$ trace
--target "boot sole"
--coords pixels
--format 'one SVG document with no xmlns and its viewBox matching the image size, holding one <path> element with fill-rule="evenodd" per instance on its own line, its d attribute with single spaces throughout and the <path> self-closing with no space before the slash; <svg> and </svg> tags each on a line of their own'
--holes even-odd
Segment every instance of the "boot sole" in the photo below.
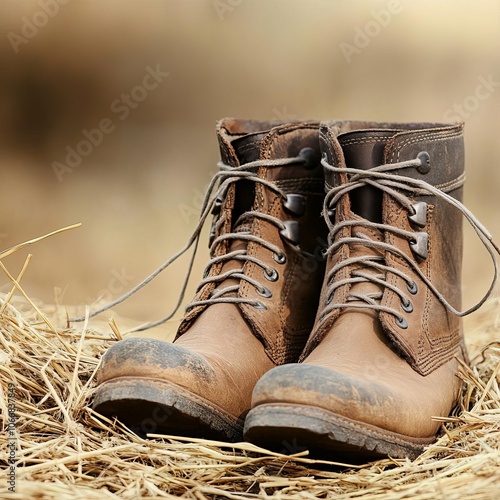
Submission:
<svg viewBox="0 0 500 500">
<path fill-rule="evenodd" d="M 284 453 L 295 453 L 307 449 L 312 457 L 335 461 L 341 460 L 353 464 L 363 463 L 387 457 L 414 459 L 423 452 L 425 446 L 434 442 L 436 438 L 413 438 L 388 431 L 335 414 L 324 409 L 290 404 L 263 404 L 251 410 L 247 416 L 244 428 L 244 438 L 252 443 Z"/>
<path fill-rule="evenodd" d="M 232 416 L 193 393 L 167 381 L 136 378 L 122 378 L 102 383 L 97 390 L 93 404 L 93 410 L 107 417 L 116 417 L 131 430 L 139 436 L 144 437 L 148 434 L 163 434 L 185 436 L 221 440 L 237 441 L 242 439 L 243 420 Z"/>
</svg>

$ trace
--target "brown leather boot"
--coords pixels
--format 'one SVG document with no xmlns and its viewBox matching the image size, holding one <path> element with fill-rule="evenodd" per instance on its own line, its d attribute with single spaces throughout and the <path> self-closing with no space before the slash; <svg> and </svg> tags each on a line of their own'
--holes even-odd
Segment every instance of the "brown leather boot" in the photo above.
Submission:
<svg viewBox="0 0 500 500">
<path fill-rule="evenodd" d="M 322 123 L 320 138 L 324 159 L 326 186 L 325 212 L 330 228 L 327 267 L 315 326 L 299 363 L 278 367 L 265 374 L 254 388 L 252 407 L 245 422 L 245 438 L 257 444 L 283 449 L 286 443 L 332 459 L 363 460 L 388 455 L 395 457 L 415 457 L 434 440 L 441 423 L 432 417 L 448 416 L 456 402 L 462 384 L 456 373 L 459 359 L 466 360 L 459 309 L 461 304 L 462 218 L 465 210 L 461 204 L 464 169 L 462 125 L 412 124 L 385 124 L 354 122 Z"/>
<path fill-rule="evenodd" d="M 324 197 L 324 173 L 320 163 L 318 122 L 275 123 L 226 119 L 219 123 L 217 129 L 222 159 L 217 193 L 204 205 L 202 220 L 211 210 L 214 215 L 209 262 L 195 298 L 188 306 L 174 343 L 148 338 L 129 338 L 111 347 L 103 358 L 94 405 L 96 411 L 107 416 L 116 416 L 138 433 L 163 433 L 235 440 L 241 438 L 244 417 L 249 409 L 253 387 L 264 373 L 277 365 L 298 360 L 313 326 L 324 274 L 324 258 L 321 251 L 326 245 L 327 227 L 321 215 Z"/>
</svg>

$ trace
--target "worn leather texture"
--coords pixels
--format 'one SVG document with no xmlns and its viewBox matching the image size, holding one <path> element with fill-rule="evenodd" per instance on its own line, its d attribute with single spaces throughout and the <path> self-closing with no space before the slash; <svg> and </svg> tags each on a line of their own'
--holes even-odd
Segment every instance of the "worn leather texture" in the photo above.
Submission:
<svg viewBox="0 0 500 500">
<path fill-rule="evenodd" d="M 297 360 L 309 335 L 316 315 L 318 296 L 324 272 L 321 250 L 326 241 L 326 226 L 321 216 L 324 193 L 324 182 L 322 169 L 319 163 L 312 170 L 300 165 L 269 168 L 261 167 L 258 174 L 261 178 L 272 181 L 286 193 L 300 194 L 305 197 L 305 215 L 296 216 L 286 211 L 280 196 L 262 184 L 256 185 L 251 209 L 285 220 L 298 221 L 300 230 L 300 252 L 284 243 L 277 228 L 269 222 L 255 218 L 249 231 L 282 249 L 287 259 L 284 265 L 277 264 L 269 250 L 256 243 L 245 244 L 250 255 L 277 269 L 281 277 L 277 282 L 265 282 L 261 267 L 251 262 L 245 263 L 245 274 L 265 283 L 272 293 L 272 299 L 264 300 L 267 310 L 263 312 L 246 303 L 236 306 L 248 323 L 249 332 L 261 340 L 270 358 L 276 365 Z M 272 129 L 257 144 L 260 159 L 273 159 L 297 156 L 302 149 L 311 148 L 318 152 L 318 122 L 297 122 Z M 222 157 L 233 166 L 239 165 L 238 151 L 234 150 L 232 131 L 219 124 L 219 135 Z M 235 193 L 237 187 L 233 187 L 229 191 L 223 205 L 222 216 L 225 221 L 220 233 L 230 231 L 234 217 Z M 200 306 L 187 314 L 179 329 L 178 338 L 194 325 L 194 321 L 203 324 L 204 307 Z M 254 287 L 245 281 L 240 288 L 238 295 L 257 300 L 262 300 Z M 209 272 L 209 276 L 220 274 L 240 264 L 236 262 L 214 264 Z M 200 290 L 195 300 L 205 300 L 214 289 L 228 286 L 226 281 L 217 286 L 208 284 Z M 224 241 L 215 251 L 215 255 L 222 255 L 235 248 Z M 243 127 L 238 121 L 236 129 L 239 134 Z M 245 148 L 247 156 L 249 147 L 246 143 Z"/>
<path fill-rule="evenodd" d="M 462 383 L 457 376 L 458 358 L 466 359 L 461 318 L 448 311 L 405 260 L 392 252 L 368 245 L 361 245 L 344 242 L 327 260 L 326 275 L 340 263 L 353 259 L 353 264 L 340 268 L 329 281 L 324 282 L 314 329 L 299 363 L 273 369 L 261 379 L 254 390 L 252 408 L 267 404 L 291 404 L 322 408 L 365 425 L 417 439 L 433 437 L 441 424 L 433 416 L 448 416 L 456 401 Z M 462 224 L 460 212 L 436 196 L 421 192 L 410 196 L 412 204 L 423 201 L 428 205 L 424 227 L 417 227 L 409 220 L 410 212 L 391 195 L 367 186 L 341 197 L 335 208 L 335 223 L 353 220 L 353 224 L 338 231 L 332 244 L 343 238 L 364 235 L 374 241 L 384 242 L 401 251 L 431 282 L 455 308 L 461 309 Z M 344 168 L 363 169 L 415 159 L 422 150 L 430 155 L 429 171 L 407 168 L 396 171 L 403 182 L 405 178 L 421 179 L 461 201 L 464 166 L 463 125 L 375 123 L 371 122 L 329 122 L 321 125 L 320 142 L 328 163 L 339 168 L 335 172 L 325 171 L 326 189 L 346 183 L 349 177 Z M 379 256 L 384 264 L 404 273 L 416 283 L 418 291 L 411 295 L 405 281 L 396 273 L 386 272 L 384 279 L 390 286 L 372 281 L 346 282 L 330 296 L 331 280 L 340 283 L 360 272 L 373 275 L 380 272 L 354 259 L 364 256 Z M 423 259 L 414 254 L 409 239 L 388 230 L 363 226 L 363 219 L 406 231 L 428 233 L 427 256 Z M 399 327 L 394 315 L 386 311 L 355 307 L 355 294 L 376 295 L 381 293 L 381 306 L 396 310 L 407 322 L 407 328 Z M 404 311 L 395 287 L 411 298 L 412 312 Z M 335 309 L 325 315 L 324 310 L 330 302 L 354 306 Z"/>
<path fill-rule="evenodd" d="M 268 181 L 287 194 L 298 194 L 304 196 L 304 213 L 298 216 L 285 208 L 283 197 L 268 186 L 246 180 L 233 183 L 221 201 L 220 213 L 215 214 L 215 238 L 227 233 L 243 231 L 259 237 L 277 247 L 286 257 L 286 262 L 278 263 L 270 250 L 257 242 L 238 239 L 223 240 L 212 249 L 212 256 L 222 256 L 231 251 L 245 249 L 249 255 L 277 271 L 279 277 L 274 281 L 265 278 L 263 267 L 251 261 L 244 262 L 243 272 L 269 289 L 271 297 L 262 297 L 251 283 L 241 280 L 238 296 L 259 301 L 266 307 L 258 309 L 250 304 L 219 303 L 193 307 L 185 315 L 173 344 L 162 340 L 144 339 L 128 339 L 111 348 L 105 356 L 99 375 L 99 382 L 123 378 L 162 380 L 181 387 L 206 402 L 206 408 L 214 407 L 234 417 L 243 417 L 250 407 L 251 393 L 257 381 L 265 372 L 279 364 L 298 360 L 314 323 L 325 266 L 321 251 L 326 239 L 327 227 L 321 215 L 324 193 L 324 173 L 319 162 L 319 122 L 295 122 L 287 124 L 226 119 L 217 124 L 217 133 L 223 162 L 234 168 L 251 161 L 296 157 L 305 147 L 313 150 L 313 163 L 306 166 L 299 163 L 269 168 L 259 166 L 258 177 Z M 282 221 L 296 221 L 299 228 L 298 246 L 288 244 L 280 235 L 280 228 L 268 221 L 251 217 L 240 227 L 235 227 L 238 217 L 248 211 L 268 214 Z M 198 290 L 194 301 L 207 300 L 213 292 L 238 283 L 238 279 L 233 277 L 220 282 L 207 283 Z M 232 260 L 218 261 L 209 267 L 206 276 L 216 276 L 242 266 L 242 261 Z"/>
</svg>

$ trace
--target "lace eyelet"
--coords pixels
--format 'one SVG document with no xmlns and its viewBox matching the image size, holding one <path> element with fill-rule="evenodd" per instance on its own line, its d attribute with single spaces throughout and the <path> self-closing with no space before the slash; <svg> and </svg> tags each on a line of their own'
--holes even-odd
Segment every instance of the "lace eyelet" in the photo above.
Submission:
<svg viewBox="0 0 500 500">
<path fill-rule="evenodd" d="M 413 295 L 416 295 L 418 291 L 418 288 L 417 283 L 413 281 L 414 282 L 408 283 L 407 284 L 407 288 L 409 292 Z"/>
<path fill-rule="evenodd" d="M 272 297 L 272 293 L 268 288 L 264 287 L 260 288 L 257 288 L 257 293 L 261 296 L 265 298 L 269 298 Z"/>
<path fill-rule="evenodd" d="M 412 207 L 414 211 L 414 214 L 408 216 L 409 221 L 415 225 L 421 228 L 425 227 L 427 223 L 427 213 L 428 207 L 427 203 L 423 202 L 418 202 L 414 204 L 413 203 Z"/>
<path fill-rule="evenodd" d="M 274 282 L 278 280 L 279 279 L 279 275 L 275 268 L 269 268 L 264 271 L 264 275 L 267 280 L 271 282 Z"/>
<path fill-rule="evenodd" d="M 418 172 L 425 175 L 429 172 L 431 168 L 430 163 L 430 156 L 428 152 L 422 151 L 417 155 L 417 159 L 420 160 L 421 164 L 417 168 Z"/>
<path fill-rule="evenodd" d="M 294 246 L 298 246 L 300 241 L 300 236 L 301 230 L 298 221 L 292 220 L 286 220 L 282 222 L 282 227 L 280 231 L 281 238 L 285 240 Z"/>
<path fill-rule="evenodd" d="M 401 301 L 401 307 L 405 312 L 409 313 L 413 312 L 413 306 L 412 302 L 408 300 L 406 304 L 404 301 Z"/>
<path fill-rule="evenodd" d="M 283 253 L 273 253 L 273 257 L 274 261 L 281 265 L 285 264 L 286 262 L 286 255 Z"/>
<path fill-rule="evenodd" d="M 319 153 L 314 150 L 315 149 L 308 147 L 304 147 L 306 148 L 301 149 L 298 156 L 304 160 L 304 167 L 308 170 L 314 169 L 320 162 L 320 158 Z"/>
<path fill-rule="evenodd" d="M 329 305 L 332 302 L 333 298 L 333 294 L 328 294 L 326 298 L 325 299 L 325 305 Z"/>
<path fill-rule="evenodd" d="M 299 217 L 304 215 L 306 206 L 305 199 L 304 195 L 298 194 L 287 194 L 283 205 L 286 211 Z"/>
<path fill-rule="evenodd" d="M 405 318 L 403 317 L 399 317 L 401 318 L 396 318 L 396 325 L 402 329 L 406 329 L 408 328 L 408 324 Z"/>
<path fill-rule="evenodd" d="M 419 258 L 423 260 L 427 258 L 428 254 L 429 242 L 429 237 L 427 232 L 415 232 L 413 237 L 413 241 L 410 241 L 410 247 L 414 255 Z"/>
<path fill-rule="evenodd" d="M 251 305 L 258 310 L 267 310 L 267 308 L 262 302 L 258 301 L 257 301 Z"/>
<path fill-rule="evenodd" d="M 223 199 L 221 197 L 217 197 L 214 202 L 211 214 L 215 216 L 219 215 L 221 211 L 223 203 Z"/>
</svg>

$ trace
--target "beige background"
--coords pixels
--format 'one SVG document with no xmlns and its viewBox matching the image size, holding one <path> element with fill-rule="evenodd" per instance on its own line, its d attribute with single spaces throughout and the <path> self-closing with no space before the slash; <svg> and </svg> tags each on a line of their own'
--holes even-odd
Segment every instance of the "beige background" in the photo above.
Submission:
<svg viewBox="0 0 500 500">
<path fill-rule="evenodd" d="M 485 0 L 425 1 L 271 0 L 173 0 L 167 1 L 85 0 L 1 0 L 0 9 L 0 202 L 2 209 L 0 240 L 1 249 L 69 224 L 82 221 L 83 227 L 37 244 L 29 250 L 35 255 L 22 282 L 30 295 L 46 303 L 79 304 L 118 296 L 182 246 L 194 227 L 201 196 L 214 170 L 218 155 L 214 132 L 215 121 L 224 116 L 255 118 L 339 118 L 400 121 L 466 120 L 467 204 L 499 241 L 498 194 L 500 183 L 500 142 L 497 129 L 500 104 L 500 2 Z M 136 323 L 163 316 L 174 303 L 185 268 L 185 259 L 115 311 Z M 466 241 L 463 288 L 467 306 L 486 289 L 491 270 L 485 253 L 469 231 Z M 75 148 L 84 137 L 81 131 L 94 129 L 106 118 L 113 129 L 74 170 L 57 177 L 52 164 L 65 161 L 67 146 Z M 149 67 L 170 73 L 152 91 L 134 91 L 142 99 L 133 110 L 117 112 L 117 101 L 141 84 Z M 208 254 L 203 243 L 187 299 L 191 296 Z M 13 275 L 18 273 L 27 251 L 4 260 Z M 8 290 L 7 279 L 0 277 L 0 289 Z"/>
</svg>

